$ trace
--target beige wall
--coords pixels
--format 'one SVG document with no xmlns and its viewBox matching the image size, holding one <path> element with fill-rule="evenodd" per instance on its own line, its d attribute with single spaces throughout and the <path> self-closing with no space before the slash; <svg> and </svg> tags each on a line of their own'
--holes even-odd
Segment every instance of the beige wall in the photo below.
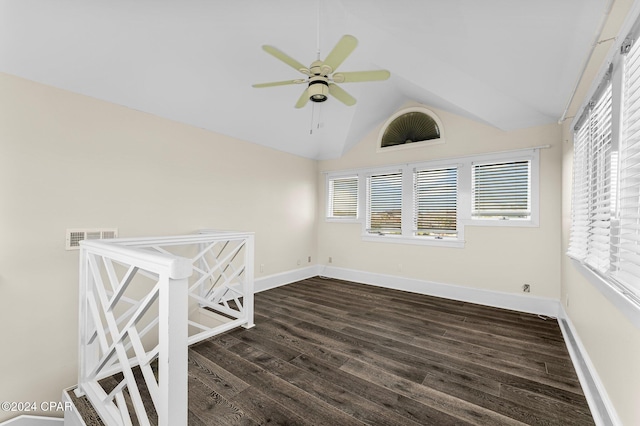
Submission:
<svg viewBox="0 0 640 426">
<path fill-rule="evenodd" d="M 465 226 L 466 247 L 461 249 L 361 241 L 362 226 L 358 224 L 334 223 L 323 220 L 326 209 L 324 177 L 319 178 L 319 245 L 318 251 L 320 263 L 325 263 L 332 256 L 332 266 L 491 290 L 521 294 L 523 283 L 531 284 L 532 295 L 558 299 L 560 286 L 561 141 L 560 126 L 554 124 L 510 132 L 505 132 L 459 116 L 433 109 L 443 123 L 446 144 L 442 144 L 383 153 L 376 153 L 377 138 L 380 128 L 375 129 L 356 146 L 340 159 L 320 162 L 319 171 L 335 171 L 379 165 L 396 164 L 548 145 L 552 148 L 540 150 L 540 227 L 495 227 Z"/>
<path fill-rule="evenodd" d="M 563 177 L 562 181 L 563 195 L 562 260 L 561 299 L 569 318 L 573 324 L 616 412 L 623 425 L 640 425 L 640 365 L 637 360 L 640 355 L 640 331 L 588 281 L 584 277 L 574 266 L 571 260 L 564 254 L 568 248 L 571 214 L 571 179 L 573 150 L 571 130 L 571 123 L 601 67 L 611 46 L 611 42 L 600 44 L 596 47 L 567 114 L 568 118 L 563 125 Z M 616 0 L 600 37 L 601 40 L 608 40 L 617 35 L 634 0 Z"/>
<path fill-rule="evenodd" d="M 59 401 L 62 388 L 76 384 L 78 251 L 65 251 L 65 229 L 79 227 L 117 227 L 121 237 L 182 234 L 205 228 L 256 231 L 256 264 L 266 265 L 263 275 L 256 267 L 256 277 L 295 269 L 299 258 L 306 267 L 307 255 L 316 260 L 316 210 L 317 166 L 315 162 L 110 104 L 6 75 L 0 74 L 0 331 L 0 401 Z M 13 417 L 15 413 L 0 412 L 0 421 Z"/>
</svg>

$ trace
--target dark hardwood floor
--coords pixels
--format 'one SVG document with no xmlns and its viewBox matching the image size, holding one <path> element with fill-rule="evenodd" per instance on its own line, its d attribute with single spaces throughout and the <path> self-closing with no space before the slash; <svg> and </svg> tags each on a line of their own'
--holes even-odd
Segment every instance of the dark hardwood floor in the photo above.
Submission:
<svg viewBox="0 0 640 426">
<path fill-rule="evenodd" d="M 233 331 L 193 346 L 190 350 L 190 407 L 192 424 L 295 424 L 334 425 L 371 424 L 375 425 L 528 424 L 587 425 L 593 421 L 556 321 L 520 313 L 335 280 L 316 278 L 256 294 L 256 328 Z"/>
<path fill-rule="evenodd" d="M 265 424 L 298 425 L 490 425 L 513 424 L 551 425 L 589 425 L 594 424 L 556 320 L 526 314 L 319 277 L 255 294 L 255 328 L 234 330 L 192 346 L 189 351 L 189 425 L 242 425 Z"/>
</svg>

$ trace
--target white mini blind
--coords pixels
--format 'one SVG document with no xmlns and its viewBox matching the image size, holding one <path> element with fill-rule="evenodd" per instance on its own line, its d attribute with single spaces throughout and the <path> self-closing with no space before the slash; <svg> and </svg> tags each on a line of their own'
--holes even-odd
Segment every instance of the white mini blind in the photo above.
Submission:
<svg viewBox="0 0 640 426">
<path fill-rule="evenodd" d="M 531 215 L 531 187 L 530 178 L 531 160 L 526 160 L 495 163 L 479 164 L 473 164 L 472 185 L 472 217 L 484 219 L 528 219 Z"/>
<path fill-rule="evenodd" d="M 612 122 L 612 91 L 610 83 L 591 111 L 588 124 L 590 136 L 588 152 L 589 162 L 588 172 L 586 179 L 588 184 L 589 212 L 589 224 L 587 250 L 585 262 L 600 272 L 606 272 L 609 268 L 610 255 L 611 219 L 612 172 L 611 168 Z"/>
<path fill-rule="evenodd" d="M 455 237 L 457 233 L 457 167 L 444 168 L 414 171 L 414 234 L 425 236 Z"/>
<path fill-rule="evenodd" d="M 589 181 L 584 177 L 588 176 L 589 162 L 588 148 L 589 148 L 590 127 L 586 125 L 580 128 L 574 135 L 574 141 L 572 199 L 572 222 L 568 253 L 571 257 L 582 261 L 586 258 L 589 233 Z"/>
<path fill-rule="evenodd" d="M 624 86 L 623 127 L 622 138 L 620 143 L 619 196 L 618 202 L 619 206 L 618 228 L 616 234 L 617 243 L 612 252 L 612 273 L 613 277 L 631 289 L 637 297 L 640 296 L 640 43 L 635 42 L 625 60 Z"/>
<path fill-rule="evenodd" d="M 615 195 L 614 184 L 616 178 L 612 163 L 612 86 L 608 83 L 597 101 L 591 103 L 582 124 L 574 134 L 573 190 L 572 197 L 572 226 L 568 254 L 602 273 L 608 272 L 610 264 L 611 236 L 612 199 Z"/>
<path fill-rule="evenodd" d="M 350 177 L 334 178 L 329 180 L 328 212 L 328 216 L 334 218 L 357 218 L 358 190 L 358 176 L 352 176 Z"/>
<path fill-rule="evenodd" d="M 402 231 L 402 173 L 391 173 L 369 176 L 367 184 L 368 191 L 367 198 L 367 231 L 370 233 L 383 234 L 395 234 L 400 235 Z"/>
</svg>

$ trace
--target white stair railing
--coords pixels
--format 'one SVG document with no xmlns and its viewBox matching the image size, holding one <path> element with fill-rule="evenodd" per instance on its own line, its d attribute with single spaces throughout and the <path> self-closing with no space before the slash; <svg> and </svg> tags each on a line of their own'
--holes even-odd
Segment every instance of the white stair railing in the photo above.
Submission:
<svg viewBox="0 0 640 426">
<path fill-rule="evenodd" d="M 80 272 L 79 381 L 77 395 L 86 395 L 106 425 L 130 425 L 132 416 L 142 425 L 182 426 L 187 424 L 187 346 L 238 326 L 253 327 L 253 264 L 254 238 L 252 233 L 204 232 L 198 235 L 90 241 L 81 241 Z"/>
</svg>

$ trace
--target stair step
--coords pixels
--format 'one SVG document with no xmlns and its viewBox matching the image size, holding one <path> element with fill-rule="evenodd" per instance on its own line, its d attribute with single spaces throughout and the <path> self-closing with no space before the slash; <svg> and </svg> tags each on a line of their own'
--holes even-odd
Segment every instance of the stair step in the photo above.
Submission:
<svg viewBox="0 0 640 426">
<path fill-rule="evenodd" d="M 65 426 L 105 426 L 94 409 L 92 405 L 85 396 L 77 397 L 74 391 L 77 388 L 73 387 L 63 391 L 63 401 L 70 401 L 73 406 L 73 410 L 65 412 Z"/>
</svg>

